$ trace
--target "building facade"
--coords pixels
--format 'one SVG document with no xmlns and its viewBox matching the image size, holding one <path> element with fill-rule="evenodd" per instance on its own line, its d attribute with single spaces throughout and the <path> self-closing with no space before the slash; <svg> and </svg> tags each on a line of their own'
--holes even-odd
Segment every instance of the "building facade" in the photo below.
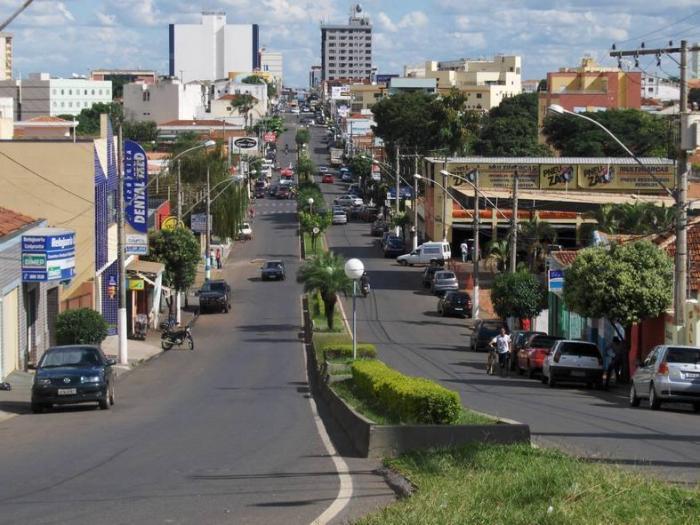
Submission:
<svg viewBox="0 0 700 525">
<path fill-rule="evenodd" d="M 195 81 L 212 81 L 228 77 L 231 72 L 250 72 L 260 69 L 259 36 L 259 28 L 257 24 L 226 24 L 226 13 L 205 11 L 200 24 L 169 24 L 169 69 L 171 77 L 177 77 L 186 82 Z"/>
<path fill-rule="evenodd" d="M 158 124 L 174 120 L 189 120 L 197 118 L 198 114 L 206 104 L 206 91 L 200 83 L 194 82 L 185 85 L 178 79 L 168 79 L 152 84 L 138 82 L 124 85 L 123 90 L 123 99 L 124 113 L 126 118 L 138 121 L 154 121 Z"/>
<path fill-rule="evenodd" d="M 13 78 L 13 37 L 10 33 L 0 32 L 0 81 L 9 80 Z"/>
<path fill-rule="evenodd" d="M 322 67 L 319 65 L 311 66 L 309 73 L 309 88 L 312 89 L 318 88 L 321 84 L 322 80 Z"/>
<path fill-rule="evenodd" d="M 676 101 L 680 101 L 680 86 L 676 83 L 666 79 L 654 76 L 642 75 L 641 94 L 641 99 L 652 99 L 664 102 Z"/>
<path fill-rule="evenodd" d="M 283 81 L 283 56 L 281 52 L 275 52 L 264 49 L 260 51 L 260 71 L 269 75 L 273 78 L 276 85 L 281 88 Z"/>
<path fill-rule="evenodd" d="M 547 73 L 547 84 L 546 91 L 539 92 L 538 105 L 538 123 L 541 128 L 549 106 L 553 104 L 557 104 L 570 111 L 579 112 L 586 112 L 603 111 L 609 109 L 641 109 L 641 97 L 642 73 L 635 71 L 622 71 L 616 68 L 607 68 L 597 65 L 592 58 L 587 57 L 582 60 L 581 66 L 576 68 L 563 68 L 556 72 Z"/>
<path fill-rule="evenodd" d="M 353 6 L 347 25 L 321 24 L 321 55 L 322 59 L 321 72 L 323 81 L 342 79 L 357 81 L 371 81 L 373 73 L 372 60 L 372 28 L 369 18 L 362 13 L 362 8 L 358 5 Z"/>
<path fill-rule="evenodd" d="M 113 81 L 118 80 L 127 81 L 128 83 L 139 82 L 150 84 L 155 83 L 158 79 L 158 75 L 156 71 L 152 70 L 126 69 L 99 69 L 91 72 L 90 80 L 103 81 Z"/>
<path fill-rule="evenodd" d="M 78 78 L 70 79 L 52 78 L 46 73 L 30 74 L 27 79 L 0 81 L 0 97 L 11 97 L 14 101 L 14 111 L 16 120 L 27 120 L 37 117 L 48 116 L 71 115 L 77 116 L 83 109 L 87 109 L 98 103 L 108 104 L 112 102 L 112 81 L 96 81 Z"/>
</svg>

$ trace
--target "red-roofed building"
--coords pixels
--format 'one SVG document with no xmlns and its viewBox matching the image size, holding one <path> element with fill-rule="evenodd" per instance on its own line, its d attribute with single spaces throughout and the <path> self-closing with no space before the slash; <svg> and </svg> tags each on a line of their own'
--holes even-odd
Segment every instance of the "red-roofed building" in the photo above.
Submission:
<svg viewBox="0 0 700 525">
<path fill-rule="evenodd" d="M 58 117 L 48 116 L 40 116 L 27 120 L 14 122 L 14 139 L 28 138 L 37 139 L 49 139 L 53 140 L 60 139 L 69 139 L 73 137 L 78 124 L 77 120 L 66 120 Z"/>
</svg>

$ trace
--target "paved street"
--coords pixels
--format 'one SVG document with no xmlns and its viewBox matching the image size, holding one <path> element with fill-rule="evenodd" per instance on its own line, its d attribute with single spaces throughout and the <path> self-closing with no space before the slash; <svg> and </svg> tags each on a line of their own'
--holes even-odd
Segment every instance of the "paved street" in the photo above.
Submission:
<svg viewBox="0 0 700 525">
<path fill-rule="evenodd" d="M 626 391 L 606 392 L 564 386 L 551 390 L 537 381 L 518 377 L 502 378 L 487 376 L 485 370 L 486 355 L 466 351 L 470 338 L 469 321 L 438 317 L 436 311 L 437 300 L 421 287 L 420 278 L 422 268 L 399 267 L 392 259 L 385 259 L 369 233 L 369 223 L 352 222 L 344 226 L 332 226 L 327 235 L 329 247 L 347 257 L 357 257 L 363 260 L 370 276 L 373 291 L 369 297 L 358 299 L 358 337 L 361 341 L 377 344 L 380 358 L 404 373 L 432 378 L 459 392 L 466 407 L 530 424 L 535 442 L 550 445 L 606 463 L 637 466 L 649 468 L 672 480 L 700 482 L 700 416 L 683 407 L 668 407 L 656 413 L 646 408 L 632 409 L 627 406 Z M 314 128 L 312 149 L 317 163 L 327 165 L 328 159 L 320 145 L 322 129 Z M 328 200 L 344 191 L 345 184 L 322 185 Z M 351 300 L 345 300 L 346 312 L 351 313 Z"/>
<path fill-rule="evenodd" d="M 117 385 L 117 404 L 110 412 L 86 408 L 63 409 L 43 415 L 23 414 L 0 423 L 2 440 L 13 445 L 0 450 L 0 523 L 88 523 L 95 524 L 172 523 L 176 524 L 261 523 L 309 524 L 336 500 L 340 483 L 336 468 L 319 435 L 309 399 L 303 350 L 298 335 L 300 328 L 300 287 L 294 278 L 298 264 L 299 247 L 293 201 L 259 201 L 253 240 L 236 245 L 223 273 L 233 287 L 233 308 L 229 314 L 201 315 L 194 329 L 195 352 L 173 349 L 121 378 Z M 336 519 L 339 523 L 393 500 L 393 494 L 371 470 L 379 465 L 365 460 L 346 458 L 354 486 L 353 499 Z M 283 258 L 290 278 L 283 282 L 259 282 L 259 265 L 265 258 Z M 344 452 L 342 435 L 335 443 Z M 285 139 L 294 141 L 291 130 Z"/>
</svg>

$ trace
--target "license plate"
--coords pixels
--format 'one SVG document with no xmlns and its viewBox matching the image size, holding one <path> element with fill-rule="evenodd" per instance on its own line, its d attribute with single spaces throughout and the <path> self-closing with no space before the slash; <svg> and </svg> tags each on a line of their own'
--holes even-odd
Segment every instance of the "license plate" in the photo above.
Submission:
<svg viewBox="0 0 700 525">
<path fill-rule="evenodd" d="M 69 388 L 67 389 L 58 389 L 58 395 L 73 395 L 77 394 L 77 389 L 75 388 Z"/>
<path fill-rule="evenodd" d="M 455 307 L 454 310 L 457 311 L 463 311 L 463 308 L 459 307 Z"/>
<path fill-rule="evenodd" d="M 685 377 L 691 379 L 700 379 L 700 372 L 685 372 Z"/>
<path fill-rule="evenodd" d="M 583 377 L 586 375 L 584 371 L 583 371 L 573 370 L 575 371 L 571 371 L 570 375 L 576 377 Z"/>
</svg>

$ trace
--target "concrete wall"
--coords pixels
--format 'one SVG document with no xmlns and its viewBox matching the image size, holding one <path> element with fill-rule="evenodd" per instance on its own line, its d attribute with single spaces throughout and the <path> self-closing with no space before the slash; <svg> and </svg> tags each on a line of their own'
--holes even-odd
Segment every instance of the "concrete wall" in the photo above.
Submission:
<svg viewBox="0 0 700 525">
<path fill-rule="evenodd" d="M 151 85 L 136 83 L 131 83 L 124 86 L 123 100 L 124 104 L 124 111 L 127 118 L 139 121 L 154 121 L 159 124 L 175 120 L 191 120 L 195 119 L 202 105 L 202 86 L 198 84 L 191 84 L 183 85 L 178 81 L 164 81 Z"/>
</svg>

